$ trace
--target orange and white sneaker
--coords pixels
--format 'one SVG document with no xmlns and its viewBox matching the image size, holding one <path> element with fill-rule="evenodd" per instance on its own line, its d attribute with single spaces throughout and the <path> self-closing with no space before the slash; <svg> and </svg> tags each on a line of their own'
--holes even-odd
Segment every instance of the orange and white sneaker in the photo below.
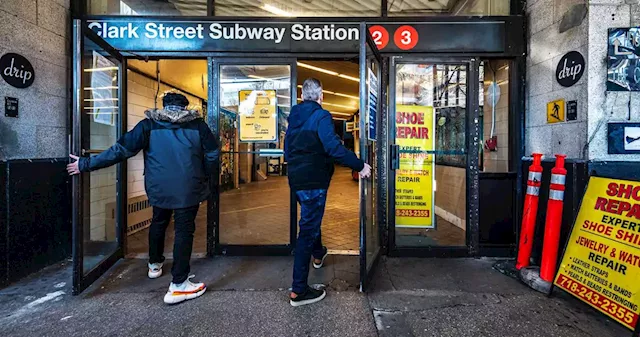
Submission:
<svg viewBox="0 0 640 337">
<path fill-rule="evenodd" d="M 148 276 L 150 279 L 154 279 L 158 278 L 163 275 L 162 274 L 163 263 L 148 263 Z"/>
<path fill-rule="evenodd" d="M 164 302 L 167 304 L 176 304 L 188 300 L 196 298 L 204 294 L 206 290 L 206 285 L 203 283 L 194 283 L 190 281 L 195 275 L 191 275 L 186 281 L 180 284 L 171 283 L 168 291 L 164 297 Z"/>
</svg>

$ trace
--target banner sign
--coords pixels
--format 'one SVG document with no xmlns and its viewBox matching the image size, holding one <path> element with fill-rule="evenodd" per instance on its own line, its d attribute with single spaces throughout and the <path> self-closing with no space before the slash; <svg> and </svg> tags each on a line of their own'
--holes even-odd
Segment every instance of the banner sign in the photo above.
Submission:
<svg viewBox="0 0 640 337">
<path fill-rule="evenodd" d="M 278 133 L 277 106 L 276 90 L 243 90 L 239 92 L 239 140 L 242 142 L 273 142 L 277 140 Z"/>
<path fill-rule="evenodd" d="M 610 28 L 608 34 L 608 47 L 607 88 L 608 91 L 640 91 L 640 27 L 635 27 L 631 28 Z"/>
<path fill-rule="evenodd" d="M 288 52 L 357 53 L 359 49 L 359 22 L 330 22 L 224 21 L 183 21 L 143 18 L 130 18 L 124 17 L 88 21 L 88 26 L 114 48 L 122 51 L 143 52 L 176 52 L 180 51 L 201 52 Z M 460 22 L 442 22 L 394 24 L 386 23 L 368 23 L 371 28 L 381 29 L 393 37 L 393 42 L 383 44 L 378 36 L 380 32 L 374 34 L 378 48 L 383 52 L 505 52 L 505 22 Z"/>
<path fill-rule="evenodd" d="M 634 329 L 638 321 L 640 295 L 640 182 L 591 177 L 585 194 L 555 281 L 556 285 L 629 328 Z"/>
<path fill-rule="evenodd" d="M 368 139 L 372 141 L 376 141 L 376 124 L 377 118 L 378 96 L 378 80 L 376 76 L 372 70 L 367 67 L 368 71 L 368 80 L 369 78 L 368 87 L 367 114 L 368 116 Z"/>
<path fill-rule="evenodd" d="M 433 151 L 435 146 L 435 138 L 433 137 L 434 115 L 433 107 L 428 106 L 396 105 L 396 143 L 400 148 L 400 157 L 399 168 L 396 172 L 395 201 L 396 208 L 395 215 L 396 227 L 427 228 L 435 228 L 434 215 L 434 195 L 433 182 L 435 178 L 435 167 Z"/>
</svg>

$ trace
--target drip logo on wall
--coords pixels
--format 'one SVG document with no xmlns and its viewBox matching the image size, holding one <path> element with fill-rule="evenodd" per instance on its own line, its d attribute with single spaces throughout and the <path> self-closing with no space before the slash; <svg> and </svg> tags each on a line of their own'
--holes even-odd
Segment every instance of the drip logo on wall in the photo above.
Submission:
<svg viewBox="0 0 640 337">
<path fill-rule="evenodd" d="M 35 77 L 35 72 L 33 67 L 29 61 L 24 57 L 18 54 L 12 53 L 7 53 L 0 58 L 0 69 L 2 78 L 10 85 L 17 88 L 28 88 L 33 84 Z"/>
<path fill-rule="evenodd" d="M 583 56 L 579 52 L 575 51 L 571 51 L 563 56 L 560 60 L 557 66 L 556 73 L 556 79 L 558 83 L 564 87 L 570 87 L 576 84 L 580 80 L 584 73 L 585 67 L 585 61 Z"/>
</svg>

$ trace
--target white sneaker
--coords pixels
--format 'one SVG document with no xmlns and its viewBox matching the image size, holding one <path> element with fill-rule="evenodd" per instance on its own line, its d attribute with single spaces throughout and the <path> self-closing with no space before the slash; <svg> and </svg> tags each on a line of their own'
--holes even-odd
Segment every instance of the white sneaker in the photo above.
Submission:
<svg viewBox="0 0 640 337">
<path fill-rule="evenodd" d="M 188 300 L 196 298 L 204 294 L 206 290 L 206 285 L 203 283 L 194 283 L 190 281 L 195 275 L 191 275 L 186 281 L 180 284 L 171 283 L 168 291 L 164 297 L 164 302 L 167 304 L 176 304 Z"/>
<path fill-rule="evenodd" d="M 148 276 L 150 279 L 154 279 L 159 278 L 162 274 L 163 263 L 149 263 L 148 266 Z"/>
</svg>

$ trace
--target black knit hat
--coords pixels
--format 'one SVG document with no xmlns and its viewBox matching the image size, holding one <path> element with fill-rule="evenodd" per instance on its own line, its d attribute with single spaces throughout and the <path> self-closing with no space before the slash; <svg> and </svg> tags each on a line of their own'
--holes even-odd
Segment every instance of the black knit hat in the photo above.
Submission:
<svg viewBox="0 0 640 337">
<path fill-rule="evenodd" d="M 184 95 L 177 93 L 168 93 L 164 95 L 163 100 L 163 107 L 172 106 L 176 106 L 184 108 L 185 107 L 189 105 L 189 101 L 188 100 Z"/>
</svg>

